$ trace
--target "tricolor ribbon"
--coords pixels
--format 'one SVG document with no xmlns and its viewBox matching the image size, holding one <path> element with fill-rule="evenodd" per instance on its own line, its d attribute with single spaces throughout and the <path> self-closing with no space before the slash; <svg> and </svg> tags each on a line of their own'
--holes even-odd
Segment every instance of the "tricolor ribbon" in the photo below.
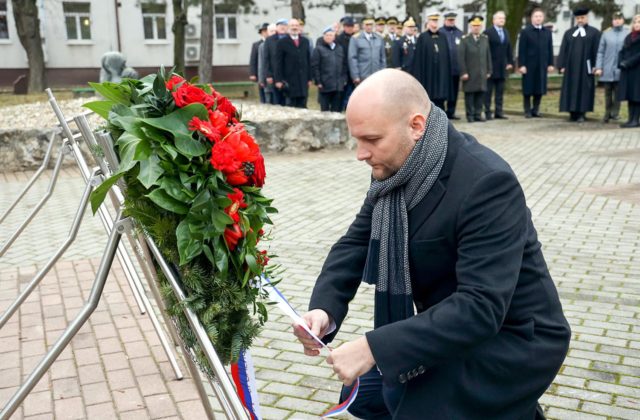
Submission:
<svg viewBox="0 0 640 420">
<path fill-rule="evenodd" d="M 257 392 L 257 386 L 255 378 L 255 371 L 251 357 L 249 352 L 242 350 L 236 363 L 231 364 L 231 371 L 233 380 L 235 384 L 237 393 L 241 401 L 250 414 L 252 420 L 261 420 L 259 402 Z"/>
<path fill-rule="evenodd" d="M 305 321 L 291 305 L 281 292 L 269 281 L 269 279 L 263 276 L 261 279 L 261 285 L 267 292 L 271 301 L 275 302 L 280 310 L 292 319 L 295 323 L 303 328 L 313 339 L 330 352 L 331 350 L 324 342 L 312 332 Z M 349 407 L 357 397 L 360 383 L 359 378 L 357 378 L 349 396 L 346 400 L 330 409 L 321 415 L 321 418 L 325 418 L 334 417 L 346 413 Z"/>
</svg>

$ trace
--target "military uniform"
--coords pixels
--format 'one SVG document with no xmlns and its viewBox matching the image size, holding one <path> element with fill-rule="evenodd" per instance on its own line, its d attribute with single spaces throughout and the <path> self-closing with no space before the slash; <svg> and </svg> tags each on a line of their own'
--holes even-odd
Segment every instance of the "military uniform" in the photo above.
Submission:
<svg viewBox="0 0 640 420">
<path fill-rule="evenodd" d="M 352 80 L 357 81 L 361 81 L 372 74 L 386 67 L 386 58 L 383 38 L 375 32 L 367 33 L 364 30 L 352 36 L 349 42 L 348 55 L 348 62 L 349 70 Z M 365 18 L 364 22 L 374 19 Z"/>
<path fill-rule="evenodd" d="M 392 63 L 391 67 L 401 69 L 407 72 L 411 73 L 414 65 L 414 59 L 417 43 L 417 36 L 414 32 L 412 35 L 405 35 L 401 37 L 393 44 L 392 51 Z M 416 26 L 415 21 L 410 17 L 403 22 L 403 28 L 411 28 L 412 31 Z"/>
<path fill-rule="evenodd" d="M 387 67 L 393 67 L 392 52 L 394 43 L 401 37 L 396 33 L 392 33 L 388 32 L 383 36 L 385 50 Z M 390 18 L 386 21 L 387 25 L 392 25 L 397 26 L 398 22 L 396 18 Z"/>
<path fill-rule="evenodd" d="M 460 68 L 460 73 L 463 77 L 466 73 L 470 78 L 463 80 L 463 90 L 465 93 L 465 106 L 467 118 L 469 122 L 480 121 L 485 121 L 481 115 L 482 111 L 484 94 L 487 89 L 487 77 L 492 73 L 492 67 L 489 42 L 487 35 L 482 33 L 476 36 L 470 33 L 464 36 L 461 40 L 458 50 L 458 60 Z M 473 17 L 470 20 L 473 26 L 478 24 L 478 18 L 482 23 L 482 19 L 478 17 Z"/>
</svg>

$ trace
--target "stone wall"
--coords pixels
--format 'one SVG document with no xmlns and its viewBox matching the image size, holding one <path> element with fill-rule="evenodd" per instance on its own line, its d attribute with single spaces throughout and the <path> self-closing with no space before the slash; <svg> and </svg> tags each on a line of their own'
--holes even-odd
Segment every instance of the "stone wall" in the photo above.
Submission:
<svg viewBox="0 0 640 420">
<path fill-rule="evenodd" d="M 296 153 L 334 148 L 353 148 L 354 142 L 350 139 L 343 114 L 258 104 L 234 101 L 242 112 L 242 116 L 265 153 Z M 55 115 L 47 103 L 35 103 L 4 108 L 0 120 L 0 172 L 10 172 L 35 169 L 41 165 L 48 145 L 48 139 L 57 124 Z M 86 111 L 81 105 L 94 99 L 81 98 L 72 100 L 59 102 L 63 112 L 68 118 Z M 98 116 L 92 116 L 89 120 L 93 127 L 97 127 L 104 122 Z M 56 145 L 49 166 L 53 166 L 60 146 Z M 65 166 L 74 164 L 72 159 L 64 159 Z"/>
</svg>

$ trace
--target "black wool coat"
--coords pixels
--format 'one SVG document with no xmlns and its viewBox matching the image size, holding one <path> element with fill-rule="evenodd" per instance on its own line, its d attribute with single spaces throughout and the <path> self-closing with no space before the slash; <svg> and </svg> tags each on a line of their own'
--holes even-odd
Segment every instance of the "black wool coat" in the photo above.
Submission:
<svg viewBox="0 0 640 420">
<path fill-rule="evenodd" d="M 344 57 L 345 53 L 341 45 L 335 44 L 335 48 L 333 49 L 321 39 L 312 53 L 311 64 L 312 77 L 316 85 L 323 85 L 318 91 L 325 93 L 343 91 L 347 81 L 347 70 L 344 63 Z"/>
<path fill-rule="evenodd" d="M 506 28 L 503 28 L 504 36 L 504 41 L 502 43 L 495 27 L 491 27 L 483 32 L 488 36 L 492 63 L 492 68 L 491 79 L 508 79 L 509 74 L 505 67 L 509 64 L 513 65 L 513 55 L 512 46 L 509 33 Z"/>
<path fill-rule="evenodd" d="M 528 72 L 522 76 L 522 91 L 523 95 L 543 95 L 547 93 L 547 67 L 554 65 L 554 59 L 552 39 L 552 35 L 549 29 L 545 28 L 537 29 L 529 23 L 519 34 L 518 49 L 518 66 L 526 66 Z"/>
<path fill-rule="evenodd" d="M 310 51 L 311 46 L 308 38 L 299 35 L 299 46 L 296 47 L 293 40 L 290 36 L 286 36 L 278 41 L 276 51 L 275 81 L 285 83 L 284 94 L 289 97 L 304 97 L 308 96 L 308 82 L 312 80 L 311 76 Z"/>
<path fill-rule="evenodd" d="M 567 353 L 571 334 L 557 292 L 546 265 L 520 184 L 508 163 L 469 135 L 458 132 L 449 124 L 449 144 L 444 166 L 435 184 L 422 201 L 409 212 L 409 260 L 414 303 L 418 313 L 410 318 L 366 332 L 366 337 L 384 382 L 392 386 L 400 386 L 403 394 L 393 419 L 533 419 L 538 399 L 553 381 Z M 313 291 L 309 309 L 324 309 L 334 320 L 338 329 L 346 317 L 349 304 L 361 283 L 371 232 L 372 204 L 366 201 L 346 233 L 331 249 Z M 323 338 L 328 342 L 334 338 L 337 330 Z"/>
<path fill-rule="evenodd" d="M 623 47 L 619 54 L 618 65 L 621 70 L 621 75 L 618 90 L 618 99 L 636 102 L 640 102 L 640 35 L 634 41 L 630 33 L 624 40 Z"/>
<path fill-rule="evenodd" d="M 451 76 L 451 64 L 449 47 L 446 36 L 438 32 L 432 32 L 428 30 L 418 36 L 411 74 L 422 84 L 431 99 L 442 100 L 453 100 L 453 80 Z"/>
<path fill-rule="evenodd" d="M 250 76 L 258 76 L 258 54 L 260 45 L 265 41 L 261 39 L 261 40 L 257 41 L 253 43 L 250 55 L 249 72 Z"/>
</svg>

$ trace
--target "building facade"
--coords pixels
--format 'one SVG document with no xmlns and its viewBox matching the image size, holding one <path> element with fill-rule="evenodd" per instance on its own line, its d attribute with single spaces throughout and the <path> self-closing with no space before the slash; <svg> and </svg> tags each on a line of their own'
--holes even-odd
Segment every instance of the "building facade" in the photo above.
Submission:
<svg viewBox="0 0 640 420">
<path fill-rule="evenodd" d="M 173 62 L 173 34 L 171 30 L 173 12 L 171 0 L 37 0 L 47 76 L 50 85 L 83 85 L 88 81 L 98 80 L 101 56 L 107 51 L 121 51 L 127 58 L 127 64 L 135 68 L 142 75 L 156 71 L 159 66 L 171 67 Z M 252 43 L 258 39 L 257 28 L 264 22 L 273 22 L 282 17 L 289 17 L 291 13 L 290 0 L 254 0 L 252 7 L 233 6 L 233 1 L 228 0 L 223 4 L 217 1 L 213 32 L 214 36 L 213 75 L 218 81 L 247 80 L 249 56 Z M 358 18 L 367 14 L 404 17 L 404 3 L 400 1 L 365 0 L 348 0 L 332 7 L 323 6 L 323 1 L 315 1 L 306 8 L 307 23 L 304 31 L 314 40 L 326 26 L 346 15 Z M 9 88 L 18 76 L 27 73 L 27 57 L 17 35 L 11 0 L 0 0 L 0 87 Z M 199 58 L 200 18 L 200 6 L 191 6 L 188 10 L 185 56 L 188 75 L 195 74 Z M 572 17 L 567 0 L 553 25 L 555 49 L 557 53 L 563 32 L 572 25 Z M 461 6 L 468 0 L 445 0 L 438 8 L 458 11 L 458 26 L 466 31 L 466 16 Z M 635 0 L 621 2 L 625 14 L 629 17 L 640 10 Z M 600 20 L 592 16 L 591 23 L 599 28 Z"/>
</svg>

